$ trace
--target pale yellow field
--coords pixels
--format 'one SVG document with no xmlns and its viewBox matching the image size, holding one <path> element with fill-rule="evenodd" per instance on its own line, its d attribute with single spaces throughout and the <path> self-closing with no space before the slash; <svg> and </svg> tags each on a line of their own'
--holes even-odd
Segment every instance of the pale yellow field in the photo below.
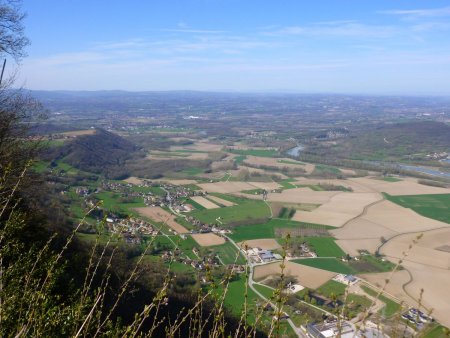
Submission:
<svg viewBox="0 0 450 338">
<path fill-rule="evenodd" d="M 360 256 L 358 250 L 366 250 L 373 254 L 374 254 L 381 243 L 379 238 L 364 238 L 360 239 L 340 239 L 336 240 L 336 244 L 338 244 L 341 249 L 352 256 Z"/>
<path fill-rule="evenodd" d="M 139 208 L 134 209 L 141 215 L 149 218 L 157 222 L 168 224 L 167 225 L 178 233 L 182 234 L 183 233 L 188 233 L 189 231 L 181 225 L 175 221 L 175 216 L 163 209 L 159 207 L 143 207 Z"/>
<path fill-rule="evenodd" d="M 195 197 L 191 197 L 191 199 L 205 208 L 208 209 L 220 208 L 221 207 L 217 205 L 205 198 L 201 196 L 193 196 Z"/>
<path fill-rule="evenodd" d="M 339 193 L 331 197 L 330 200 L 312 211 L 299 211 L 294 215 L 293 220 L 311 223 L 329 225 L 339 227 L 362 213 L 365 207 L 377 201 L 382 199 L 382 196 L 377 193 L 349 193 L 345 192 L 343 193 Z"/>
<path fill-rule="evenodd" d="M 341 228 L 330 231 L 338 240 L 337 242 L 343 250 L 351 254 L 356 254 L 358 249 L 366 249 L 373 253 L 381 243 L 381 236 L 387 240 L 396 235 L 404 233 L 436 229 L 444 227 L 450 229 L 450 224 L 441 222 L 421 216 L 410 209 L 404 208 L 389 201 L 384 200 L 368 207 L 365 213 L 359 217 L 352 220 Z"/>
<path fill-rule="evenodd" d="M 380 237 L 382 236 L 389 241 L 380 248 L 380 253 L 395 264 L 403 258 L 402 267 L 406 270 L 395 272 L 386 288 L 388 292 L 414 306 L 415 304 L 411 297 L 418 299 L 420 294 L 420 290 L 424 289 L 422 302 L 426 308 L 434 308 L 433 315 L 445 325 L 450 325 L 450 294 L 447 289 L 450 284 L 450 253 L 446 248 L 450 243 L 450 224 L 444 223 L 421 216 L 410 209 L 404 208 L 388 201 L 382 201 L 369 207 L 363 215 L 351 221 L 343 227 L 330 232 L 339 239 L 335 242 L 345 251 L 352 255 L 357 255 L 357 249 L 364 249 L 374 252 L 382 243 Z M 361 277 L 374 284 L 384 285 L 385 279 L 390 278 L 390 272 L 380 274 L 366 274 Z M 419 234 L 423 234 L 422 238 L 415 243 L 413 243 Z"/>
<path fill-rule="evenodd" d="M 241 168 L 237 171 L 235 172 L 237 173 L 232 175 L 235 176 L 243 175 L 241 174 L 246 172 L 253 173 L 260 173 L 260 174 L 269 176 L 274 175 L 278 176 L 281 179 L 285 179 L 289 177 L 280 172 L 275 172 L 257 168 L 250 167 L 244 166 L 246 165 L 242 165 L 238 167 Z"/>
<path fill-rule="evenodd" d="M 399 233 L 374 222 L 372 222 L 360 217 L 356 218 L 357 219 L 352 220 L 342 227 L 329 231 L 338 239 L 337 244 L 345 251 L 352 255 L 358 255 L 358 249 L 366 249 L 373 254 L 381 243 L 381 237 L 387 239 Z"/>
<path fill-rule="evenodd" d="M 213 171 L 224 170 L 229 170 L 233 168 L 234 160 L 235 155 L 231 155 L 229 154 L 228 156 L 223 159 L 219 161 L 215 161 L 211 164 L 211 168 Z"/>
<path fill-rule="evenodd" d="M 184 179 L 160 179 L 156 180 L 152 180 L 155 182 L 166 182 L 175 185 L 181 185 L 196 184 L 197 182 L 196 180 Z"/>
<path fill-rule="evenodd" d="M 318 179 L 302 178 L 298 178 L 294 184 L 301 185 L 308 185 L 327 184 L 339 186 L 343 186 L 349 188 L 351 188 L 353 192 L 359 192 L 363 193 L 368 192 L 377 192 L 373 188 L 364 185 L 349 179 Z"/>
<path fill-rule="evenodd" d="M 201 246 L 209 246 L 220 245 L 225 243 L 225 239 L 224 238 L 212 233 L 206 233 L 204 234 L 193 234 L 191 235 L 194 240 Z"/>
<path fill-rule="evenodd" d="M 433 309 L 432 316 L 438 320 L 442 324 L 446 326 L 450 326 L 450 294 L 449 290 L 450 280 L 450 272 L 449 270 L 437 268 L 408 261 L 403 262 L 403 267 L 410 272 L 412 277 L 412 282 L 405 286 L 406 291 L 415 299 L 419 299 L 421 289 L 423 289 L 422 304 L 429 309 Z"/>
<path fill-rule="evenodd" d="M 386 291 L 406 302 L 411 306 L 416 306 L 420 297 L 421 288 L 424 290 L 421 303 L 427 309 L 433 309 L 432 316 L 445 326 L 450 326 L 450 292 L 447 291 L 450 284 L 450 271 L 421 264 L 409 261 L 405 261 L 402 265 L 405 270 L 395 272 L 391 279 L 391 272 L 383 273 L 367 274 L 360 276 L 369 282 L 383 286 L 387 278 L 391 281 L 387 284 Z"/>
<path fill-rule="evenodd" d="M 130 177 L 124 180 L 124 181 L 131 184 L 135 185 L 139 185 L 143 183 L 144 182 L 140 179 L 136 177 Z"/>
<path fill-rule="evenodd" d="M 236 204 L 234 203 L 212 195 L 208 195 L 207 198 L 220 204 L 226 207 L 234 206 Z"/>
<path fill-rule="evenodd" d="M 277 249 L 281 248 L 281 246 L 275 239 L 269 238 L 271 239 L 262 239 L 248 240 L 243 242 L 237 243 L 240 247 L 245 248 L 246 246 L 249 248 L 253 248 L 257 247 L 262 249 L 271 250 Z"/>
<path fill-rule="evenodd" d="M 409 246 L 417 236 L 417 233 L 413 234 L 407 234 L 395 237 L 387 243 L 381 248 L 381 253 L 382 253 L 389 257 L 397 258 L 401 258 L 403 252 L 408 252 L 408 256 L 404 260 L 444 269 L 450 270 L 450 252 L 438 250 L 439 247 L 450 244 L 450 223 L 447 228 L 423 232 L 422 237 L 417 243 L 413 245 L 411 249 L 408 249 Z"/>
<path fill-rule="evenodd" d="M 296 188 L 284 190 L 280 193 L 268 193 L 268 201 L 273 202 L 299 203 L 304 203 L 321 204 L 325 203 L 329 201 L 331 197 L 339 193 L 334 191 L 313 191 L 308 188 Z"/>
<path fill-rule="evenodd" d="M 251 190 L 256 188 L 252 185 L 246 182 L 230 181 L 226 182 L 222 182 L 208 183 L 199 184 L 197 185 L 207 192 L 228 193 L 232 193 L 239 192 L 245 190 Z"/>
<path fill-rule="evenodd" d="M 304 168 L 306 172 L 306 174 L 310 174 L 314 171 L 315 167 L 315 165 L 313 164 L 307 163 Z"/>
<path fill-rule="evenodd" d="M 410 209 L 402 207 L 389 201 L 386 200 L 369 207 L 366 214 L 361 217 L 373 223 L 379 224 L 389 229 L 400 233 L 421 231 L 450 226 L 450 224 L 427 218 L 416 213 Z M 361 233 L 362 238 L 365 233 Z"/>
<path fill-rule="evenodd" d="M 299 284 L 309 288 L 316 289 L 336 275 L 336 273 L 331 272 L 295 263 L 289 261 L 284 264 L 286 265 L 284 273 L 287 275 L 293 276 L 297 278 Z M 254 276 L 255 280 L 261 280 L 269 276 L 275 276 L 280 274 L 281 270 L 279 261 L 275 263 L 273 263 L 255 267 L 254 272 Z"/>
<path fill-rule="evenodd" d="M 356 175 L 356 172 L 352 169 L 345 169 L 339 168 L 339 169 L 343 174 L 347 176 L 351 176 Z"/>
<path fill-rule="evenodd" d="M 435 187 L 419 184 L 416 179 L 409 178 L 405 178 L 398 182 L 387 182 L 379 179 L 363 177 L 364 178 L 352 178 L 348 180 L 355 182 L 370 188 L 378 192 L 385 192 L 391 195 L 399 196 L 402 195 L 435 194 L 450 194 L 450 189 Z"/>
<path fill-rule="evenodd" d="M 283 160 L 291 162 L 295 162 L 294 160 L 287 158 L 279 159 L 281 158 L 273 158 L 265 157 L 251 156 L 251 155 L 246 157 L 246 158 L 243 163 L 248 163 L 252 165 L 259 165 L 270 166 L 280 168 L 286 167 L 289 168 L 303 168 L 304 164 L 300 163 L 300 162 L 296 164 L 290 163 L 282 163 L 278 161 Z"/>
<path fill-rule="evenodd" d="M 278 183 L 274 182 L 247 182 L 256 188 L 263 189 L 264 189 L 268 191 L 273 190 L 280 188 L 280 186 Z"/>
<path fill-rule="evenodd" d="M 410 276 L 407 270 L 397 270 L 392 274 L 391 272 L 377 273 L 363 274 L 359 276 L 373 285 L 381 288 L 385 287 L 385 291 L 389 294 L 398 299 L 408 304 L 412 304 L 416 303 L 412 298 L 407 295 L 403 289 L 403 285 L 410 281 Z M 385 280 L 389 280 L 389 283 L 385 286 Z"/>
<path fill-rule="evenodd" d="M 272 158 L 253 156 L 247 156 L 243 164 L 248 163 L 251 165 L 262 165 L 275 167 L 280 168 L 288 167 L 286 168 L 296 169 L 300 168 L 305 170 L 306 174 L 310 174 L 314 170 L 315 166 L 312 164 L 299 162 L 294 164 L 295 163 L 285 163 L 279 162 L 283 160 L 291 162 L 296 162 L 298 161 L 293 160 L 289 158 Z"/>
</svg>

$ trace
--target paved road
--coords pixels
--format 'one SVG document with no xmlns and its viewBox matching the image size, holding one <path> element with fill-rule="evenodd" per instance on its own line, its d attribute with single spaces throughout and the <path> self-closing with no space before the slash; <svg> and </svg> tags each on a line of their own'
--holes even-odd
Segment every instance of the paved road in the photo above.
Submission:
<svg viewBox="0 0 450 338">
<path fill-rule="evenodd" d="M 278 311 L 278 309 L 277 305 L 272 302 L 259 292 L 254 286 L 255 283 L 253 279 L 253 274 L 254 264 L 249 262 L 248 261 L 249 270 L 250 268 L 249 274 L 248 285 L 252 291 L 269 304 L 277 311 Z M 291 327 L 298 337 L 303 338 L 308 338 L 306 334 L 300 329 L 296 327 L 296 326 L 291 319 L 292 318 L 288 318 L 287 321 Z M 238 250 L 242 252 L 243 251 L 232 239 L 227 236 L 225 236 Z M 245 254 L 244 252 L 244 256 L 245 258 Z M 282 313 L 282 309 L 280 309 L 281 311 Z"/>
</svg>

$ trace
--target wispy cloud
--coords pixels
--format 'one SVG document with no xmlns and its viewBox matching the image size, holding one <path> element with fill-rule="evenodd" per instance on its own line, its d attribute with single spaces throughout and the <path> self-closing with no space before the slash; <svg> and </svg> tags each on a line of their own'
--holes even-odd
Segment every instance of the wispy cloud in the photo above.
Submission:
<svg viewBox="0 0 450 338">
<path fill-rule="evenodd" d="M 306 36 L 339 37 L 361 37 L 383 38 L 393 36 L 397 30 L 394 26 L 372 25 L 363 24 L 355 21 L 333 21 L 331 22 L 322 22 L 304 26 L 290 26 L 263 33 L 269 35 L 301 35 Z"/>
<path fill-rule="evenodd" d="M 403 10 L 395 9 L 393 10 L 379 11 L 379 13 L 385 14 L 402 16 L 410 18 L 420 18 L 441 17 L 450 16 L 450 6 L 447 7 L 427 9 L 417 9 Z"/>
<path fill-rule="evenodd" d="M 183 28 L 180 28 L 176 29 L 163 29 L 163 31 L 170 32 L 183 33 L 187 33 L 206 34 L 218 34 L 225 33 L 225 31 L 219 30 L 207 30 L 197 29 Z"/>
</svg>

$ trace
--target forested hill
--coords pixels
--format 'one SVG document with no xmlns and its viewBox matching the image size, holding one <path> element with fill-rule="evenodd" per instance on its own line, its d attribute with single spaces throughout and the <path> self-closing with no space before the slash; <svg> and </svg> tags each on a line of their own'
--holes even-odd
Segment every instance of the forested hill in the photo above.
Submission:
<svg viewBox="0 0 450 338">
<path fill-rule="evenodd" d="M 138 147 L 120 136 L 102 129 L 96 129 L 95 133 L 91 135 L 86 135 L 80 136 L 69 142 L 63 146 L 52 150 L 52 154 L 53 158 L 64 159 L 64 161 L 79 169 L 95 173 L 103 173 L 109 176 L 120 176 L 121 169 L 125 164 L 126 161 L 137 155 Z"/>
</svg>

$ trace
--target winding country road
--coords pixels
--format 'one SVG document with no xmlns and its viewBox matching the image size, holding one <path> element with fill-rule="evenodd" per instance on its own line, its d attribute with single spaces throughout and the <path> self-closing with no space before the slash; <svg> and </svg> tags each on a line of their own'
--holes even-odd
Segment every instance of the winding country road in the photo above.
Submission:
<svg viewBox="0 0 450 338">
<path fill-rule="evenodd" d="M 254 264 L 253 264 L 248 261 L 248 266 L 250 270 L 249 273 L 248 285 L 252 291 L 269 304 L 278 312 L 278 311 L 283 313 L 282 308 L 279 309 L 276 304 L 275 304 L 268 299 L 257 290 L 254 286 L 255 283 L 253 279 L 253 274 Z M 308 336 L 300 329 L 294 324 L 291 318 L 287 318 L 287 322 L 291 327 L 298 337 L 304 338 L 308 338 Z M 226 236 L 225 236 L 238 250 L 238 251 L 243 253 L 245 258 L 246 257 L 245 253 L 230 237 Z"/>
</svg>

